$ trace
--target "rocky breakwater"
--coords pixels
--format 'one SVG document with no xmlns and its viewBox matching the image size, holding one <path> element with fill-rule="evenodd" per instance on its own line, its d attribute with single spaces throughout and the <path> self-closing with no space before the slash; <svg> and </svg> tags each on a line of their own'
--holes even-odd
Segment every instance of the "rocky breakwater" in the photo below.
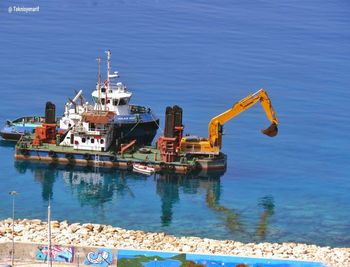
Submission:
<svg viewBox="0 0 350 267">
<path fill-rule="evenodd" d="M 338 248 L 322 247 L 314 245 L 291 243 L 243 243 L 230 240 L 216 240 L 204 238 L 192 237 L 177 237 L 163 233 L 153 233 L 140 231 L 128 230 L 108 225 L 92 224 L 82 224 L 76 223 L 70 224 L 66 221 L 51 221 L 52 237 L 52 243 L 57 245 L 90 246 L 96 246 L 125 249 L 137 249 L 184 252 L 194 253 L 260 257 L 317 261 L 324 262 L 327 266 L 338 267 L 350 266 L 350 248 Z M 14 233 L 15 241 L 21 242 L 47 243 L 47 223 L 40 220 L 32 220 L 24 219 L 15 221 Z M 0 220 L 0 243 L 12 241 L 12 219 Z"/>
</svg>

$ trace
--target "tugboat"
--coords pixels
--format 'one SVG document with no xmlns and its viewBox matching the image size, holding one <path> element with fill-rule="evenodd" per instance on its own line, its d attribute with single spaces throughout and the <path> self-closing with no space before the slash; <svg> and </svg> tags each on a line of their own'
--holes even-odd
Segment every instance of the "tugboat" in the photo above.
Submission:
<svg viewBox="0 0 350 267">
<path fill-rule="evenodd" d="M 75 97 L 66 103 L 63 117 L 56 120 L 60 131 L 67 131 L 73 127 L 76 123 L 81 122 L 83 113 L 90 112 L 108 112 L 109 123 L 113 129 L 110 132 L 109 140 L 112 140 L 111 147 L 118 147 L 122 144 L 131 142 L 135 140 L 138 146 L 151 145 L 152 141 L 156 134 L 159 127 L 159 120 L 149 107 L 129 104 L 132 94 L 120 80 L 118 72 L 111 72 L 111 52 L 106 50 L 107 58 L 107 78 L 103 83 L 101 80 L 101 74 L 100 67 L 101 59 L 97 58 L 98 66 L 98 71 L 96 88 L 93 90 L 92 95 L 93 105 L 83 101 L 82 90 L 78 91 Z M 43 117 L 34 117 L 39 118 L 37 123 L 33 125 L 29 123 L 32 119 L 32 117 L 23 117 L 12 122 L 8 121 L 4 128 L 0 131 L 0 135 L 7 140 L 19 140 L 21 136 L 27 133 L 34 133 L 37 126 L 41 126 L 44 121 Z M 96 125 L 91 123 L 88 130 L 94 130 Z M 78 99 L 81 100 L 79 105 Z"/>
<path fill-rule="evenodd" d="M 149 107 L 129 104 L 132 94 L 122 82 L 118 80 L 119 76 L 118 72 L 111 72 L 111 53 L 109 49 L 107 52 L 107 78 L 102 84 L 100 77 L 100 59 L 97 59 L 99 68 L 96 88 L 92 93 L 92 97 L 95 104 L 94 106 L 94 110 L 100 110 L 112 112 L 115 114 L 113 120 L 114 133 L 113 138 L 116 142 L 117 147 L 122 143 L 129 143 L 134 140 L 136 140 L 137 145 L 151 145 L 153 139 L 156 134 L 159 127 L 159 120 Z"/>
</svg>

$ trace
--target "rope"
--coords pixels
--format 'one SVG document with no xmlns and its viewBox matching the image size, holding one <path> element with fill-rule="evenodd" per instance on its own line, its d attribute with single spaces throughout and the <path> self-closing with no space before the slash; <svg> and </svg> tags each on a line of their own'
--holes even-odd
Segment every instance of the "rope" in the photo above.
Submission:
<svg viewBox="0 0 350 267">
<path fill-rule="evenodd" d="M 156 124 L 158 127 L 159 128 L 160 128 L 164 136 L 164 132 L 163 129 L 161 129 L 159 124 L 158 124 L 156 119 L 155 118 L 151 112 L 150 114 L 153 120 Z M 133 127 L 123 138 L 128 136 L 137 126 L 141 121 L 140 119 L 134 127 L 133 125 Z"/>
<path fill-rule="evenodd" d="M 151 111 L 150 113 L 153 120 L 161 131 L 164 136 L 164 132 L 162 128 L 160 128 L 160 126 L 157 122 L 157 121 L 153 115 L 153 114 Z"/>
<path fill-rule="evenodd" d="M 139 120 L 133 127 L 123 138 L 127 137 L 137 126 L 141 121 Z"/>
</svg>

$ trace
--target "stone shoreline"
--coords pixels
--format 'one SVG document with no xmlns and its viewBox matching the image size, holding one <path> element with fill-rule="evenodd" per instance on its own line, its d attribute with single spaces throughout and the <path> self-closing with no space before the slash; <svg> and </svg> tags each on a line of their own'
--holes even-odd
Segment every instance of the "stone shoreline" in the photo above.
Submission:
<svg viewBox="0 0 350 267">
<path fill-rule="evenodd" d="M 322 262 L 328 266 L 333 267 L 341 267 L 350 266 L 350 248 L 334 248 L 303 244 L 293 243 L 243 243 L 230 240 L 216 240 L 204 238 L 192 237 L 177 237 L 163 233 L 155 233 L 122 229 L 108 225 L 92 224 L 82 224 L 76 223 L 70 224 L 66 221 L 52 221 L 52 243 L 56 245 L 91 246 L 107 247 L 112 248 L 169 251 L 183 252 L 203 254 L 210 254 L 227 255 L 251 257 L 266 257 L 270 258 L 315 261 Z M 14 234 L 16 242 L 47 243 L 47 223 L 37 219 L 32 220 L 26 219 L 15 220 L 15 230 Z M 0 220 L 0 243 L 12 241 L 12 219 Z"/>
</svg>

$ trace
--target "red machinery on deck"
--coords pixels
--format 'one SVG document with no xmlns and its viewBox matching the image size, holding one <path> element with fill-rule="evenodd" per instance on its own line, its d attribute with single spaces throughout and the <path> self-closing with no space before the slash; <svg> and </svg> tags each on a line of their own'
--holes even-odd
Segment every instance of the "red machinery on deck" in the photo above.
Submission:
<svg viewBox="0 0 350 267">
<path fill-rule="evenodd" d="M 45 123 L 44 123 L 40 126 L 36 127 L 35 133 L 36 135 L 32 142 L 33 145 L 36 146 L 40 145 L 42 143 L 46 143 L 55 144 L 56 142 L 56 137 L 57 129 L 56 131 L 57 124 L 56 126 L 55 110 L 55 106 L 52 102 L 48 102 L 46 103 L 45 114 Z"/>
<path fill-rule="evenodd" d="M 159 138 L 157 142 L 157 146 L 160 151 L 162 161 L 167 162 L 171 162 L 175 161 L 178 155 L 179 145 L 183 135 L 182 114 L 182 109 L 178 105 L 173 107 L 167 107 L 166 110 L 165 124 L 164 135 Z"/>
</svg>

